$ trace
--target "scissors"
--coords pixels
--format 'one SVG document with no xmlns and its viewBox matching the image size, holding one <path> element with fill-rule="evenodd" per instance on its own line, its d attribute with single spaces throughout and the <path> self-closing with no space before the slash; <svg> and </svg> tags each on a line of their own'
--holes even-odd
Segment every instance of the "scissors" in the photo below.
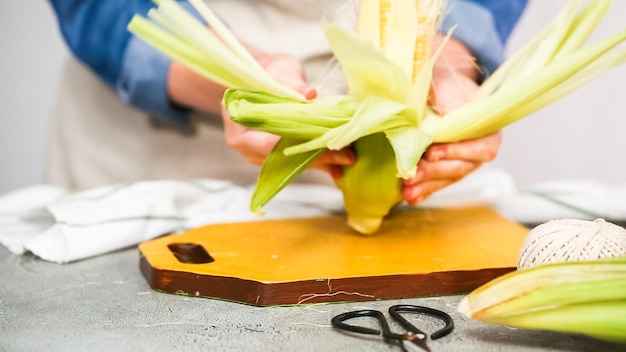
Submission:
<svg viewBox="0 0 626 352">
<path fill-rule="evenodd" d="M 407 332 L 400 334 L 391 332 L 388 322 L 383 313 L 377 310 L 365 309 L 340 314 L 331 319 L 332 326 L 338 329 L 361 334 L 374 335 L 382 335 L 385 340 L 390 343 L 399 345 L 403 350 L 408 352 L 417 351 L 431 351 L 426 342 L 428 335 L 413 325 L 399 313 L 403 312 L 423 314 L 437 318 L 442 321 L 446 326 L 430 334 L 431 339 L 434 340 L 448 335 L 454 328 L 454 323 L 450 315 L 442 311 L 428 307 L 413 305 L 394 305 L 388 309 L 390 316 L 402 326 Z M 344 321 L 362 317 L 372 317 L 376 319 L 381 327 L 381 331 L 361 326 L 348 324 Z"/>
</svg>

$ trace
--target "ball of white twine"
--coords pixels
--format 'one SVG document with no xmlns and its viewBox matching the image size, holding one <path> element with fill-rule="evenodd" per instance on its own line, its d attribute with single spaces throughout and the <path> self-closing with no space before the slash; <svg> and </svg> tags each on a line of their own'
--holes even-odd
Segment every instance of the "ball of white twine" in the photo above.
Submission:
<svg viewBox="0 0 626 352">
<path fill-rule="evenodd" d="M 561 219 L 547 222 L 536 227 L 529 232 L 522 246 L 519 257 L 518 270 L 542 264 L 571 261 L 590 260 L 626 255 L 626 229 L 601 219 L 597 219 L 593 221 L 572 219 Z"/>
</svg>

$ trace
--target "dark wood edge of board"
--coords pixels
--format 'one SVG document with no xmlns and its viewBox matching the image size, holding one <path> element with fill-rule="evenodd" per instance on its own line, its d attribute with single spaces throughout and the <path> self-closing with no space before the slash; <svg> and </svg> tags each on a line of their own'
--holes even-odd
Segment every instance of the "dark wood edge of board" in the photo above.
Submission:
<svg viewBox="0 0 626 352">
<path fill-rule="evenodd" d="M 239 278 L 206 275 L 153 268 L 145 256 L 140 256 L 140 270 L 150 286 L 157 291 L 186 295 L 220 299 L 258 306 L 290 305 L 335 302 L 352 302 L 408 298 L 460 294 L 467 293 L 484 284 L 515 269 L 515 268 L 497 268 L 468 271 L 451 271 L 437 273 L 376 276 L 369 277 L 307 280 L 281 283 L 266 283 Z"/>
</svg>

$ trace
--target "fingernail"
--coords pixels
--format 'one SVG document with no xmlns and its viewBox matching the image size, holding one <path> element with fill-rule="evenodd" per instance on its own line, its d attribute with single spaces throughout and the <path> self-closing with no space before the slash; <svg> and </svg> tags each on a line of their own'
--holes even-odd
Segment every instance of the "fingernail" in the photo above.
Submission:
<svg viewBox="0 0 626 352">
<path fill-rule="evenodd" d="M 313 99 L 317 96 L 317 92 L 315 88 L 311 86 L 307 86 L 303 91 L 302 93 L 306 99 Z"/>
</svg>

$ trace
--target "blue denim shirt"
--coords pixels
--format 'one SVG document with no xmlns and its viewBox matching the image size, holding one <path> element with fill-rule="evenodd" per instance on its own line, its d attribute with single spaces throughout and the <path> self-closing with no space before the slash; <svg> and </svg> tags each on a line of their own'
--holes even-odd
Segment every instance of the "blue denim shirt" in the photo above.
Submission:
<svg viewBox="0 0 626 352">
<path fill-rule="evenodd" d="M 167 77 L 170 59 L 142 41 L 132 36 L 126 26 L 134 14 L 145 15 L 154 4 L 149 0 L 51 0 L 63 36 L 72 53 L 81 61 L 87 65 L 108 85 L 116 89 L 121 99 L 125 102 L 152 115 L 160 117 L 175 123 L 184 123 L 188 121 L 189 110 L 174 104 L 167 97 Z M 479 64 L 487 74 L 492 72 L 504 61 L 504 45 L 525 7 L 527 0 L 448 0 L 448 8 L 441 30 L 445 32 L 454 25 L 458 24 L 453 36 L 467 45 L 477 58 Z M 186 1 L 180 1 L 181 5 L 193 12 L 191 5 Z"/>
<path fill-rule="evenodd" d="M 151 115 L 160 117 L 172 122 L 182 124 L 187 123 L 190 110 L 174 104 L 169 100 L 167 92 L 167 76 L 171 60 L 157 50 L 132 35 L 127 29 L 127 25 L 135 14 L 146 15 L 149 9 L 156 5 L 150 0 L 51 0 L 63 37 L 73 54 L 103 80 L 109 86 L 115 88 L 121 100 Z M 192 6 L 186 1 L 179 1 L 190 13 L 195 13 Z"/>
<path fill-rule="evenodd" d="M 447 32 L 452 26 L 458 25 L 452 36 L 464 43 L 475 55 L 479 65 L 483 69 L 483 74 L 487 76 L 495 71 L 504 60 L 504 53 L 505 45 L 515 25 L 519 19 L 526 5 L 527 0 L 448 0 L 448 10 L 441 27 L 441 32 Z"/>
</svg>

